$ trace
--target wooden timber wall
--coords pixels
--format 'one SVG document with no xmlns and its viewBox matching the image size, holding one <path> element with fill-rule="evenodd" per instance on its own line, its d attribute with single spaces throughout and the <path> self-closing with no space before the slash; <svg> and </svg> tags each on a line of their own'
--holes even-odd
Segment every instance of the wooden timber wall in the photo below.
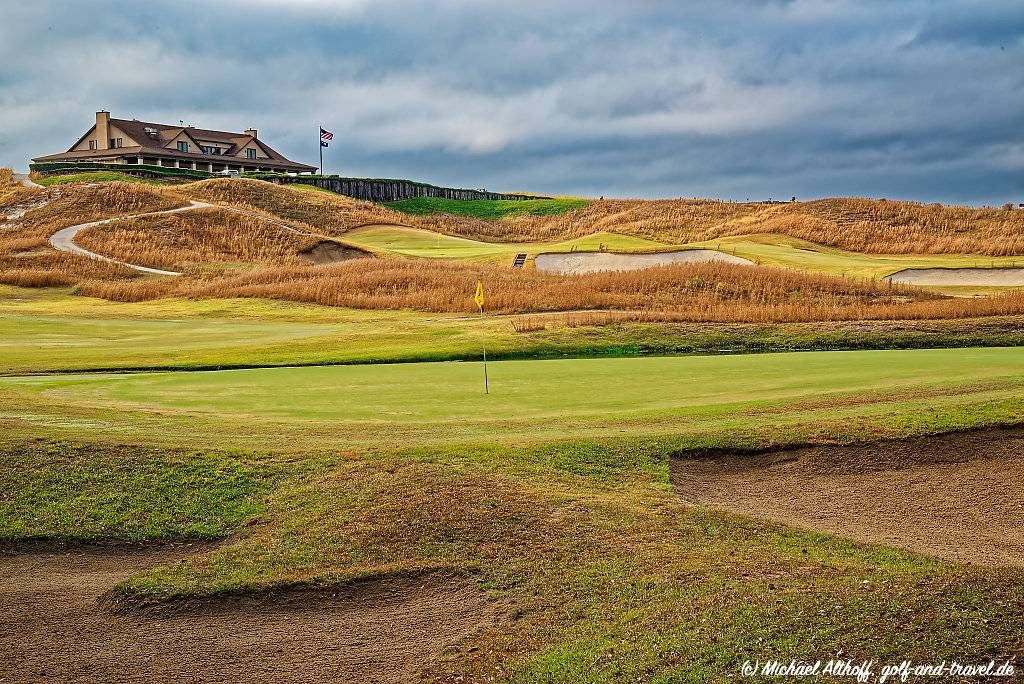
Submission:
<svg viewBox="0 0 1024 684">
<path fill-rule="evenodd" d="M 476 190 L 447 188 L 404 180 L 347 178 L 337 177 L 298 176 L 268 178 L 272 182 L 285 184 L 296 183 L 316 186 L 354 198 L 378 202 L 390 202 L 422 197 L 434 197 L 455 200 L 513 200 L 550 199 L 546 197 L 499 193 Z"/>
</svg>

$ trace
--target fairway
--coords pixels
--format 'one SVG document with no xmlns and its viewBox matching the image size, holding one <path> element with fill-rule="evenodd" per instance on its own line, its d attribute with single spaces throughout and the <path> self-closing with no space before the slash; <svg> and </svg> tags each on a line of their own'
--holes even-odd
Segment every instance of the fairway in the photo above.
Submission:
<svg viewBox="0 0 1024 684">
<path fill-rule="evenodd" d="M 868 278 L 877 280 L 901 270 L 913 268 L 1001 268 L 1024 265 L 1024 256 L 999 257 L 953 254 L 869 254 L 844 250 L 780 234 L 752 234 L 720 238 L 689 244 L 687 248 L 710 248 L 744 258 L 759 264 L 784 267 L 833 275 L 842 275 Z"/>
<path fill-rule="evenodd" d="M 604 249 L 623 251 L 647 251 L 665 249 L 668 245 L 643 238 L 607 232 L 599 232 L 579 238 L 555 243 L 532 242 L 528 243 L 514 243 L 484 242 L 416 228 L 391 225 L 369 225 L 344 233 L 345 242 L 373 251 L 384 251 L 414 257 L 468 260 L 490 260 L 522 252 L 533 254 L 541 251 L 552 252 L 586 251 Z"/>
</svg>

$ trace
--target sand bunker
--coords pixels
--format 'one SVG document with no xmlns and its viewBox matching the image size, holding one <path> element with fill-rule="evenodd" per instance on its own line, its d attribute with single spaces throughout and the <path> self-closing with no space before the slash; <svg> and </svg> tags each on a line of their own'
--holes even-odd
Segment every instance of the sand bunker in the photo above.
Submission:
<svg viewBox="0 0 1024 684">
<path fill-rule="evenodd" d="M 116 612 L 102 604 L 102 597 L 117 581 L 144 567 L 175 562 L 185 554 L 182 546 L 153 550 L 105 549 L 30 551 L 0 554 L 0 652 L 4 653 L 0 679 L 15 682 L 88 682 L 222 681 L 241 682 L 413 682 L 443 651 L 496 621 L 496 610 L 468 580 L 445 575 L 431 575 L 377 579 L 338 589 L 294 591 L 232 597 Z"/>
<path fill-rule="evenodd" d="M 690 502 L 867 542 L 905 548 L 925 554 L 972 564 L 1024 567 L 1024 430 L 997 430 L 839 447 L 827 446 L 777 451 L 760 454 L 675 458 L 671 464 L 671 480 L 678 494 Z"/>
<path fill-rule="evenodd" d="M 302 261 L 318 265 L 322 265 L 355 259 L 372 257 L 372 254 L 361 249 L 331 241 L 322 241 L 299 253 L 299 257 Z"/>
<path fill-rule="evenodd" d="M 749 260 L 714 250 L 702 249 L 668 252 L 636 254 L 630 254 L 603 252 L 549 253 L 538 254 L 535 259 L 535 268 L 542 273 L 571 274 L 582 274 L 603 271 L 628 271 L 673 264 L 716 261 L 739 264 L 752 264 Z"/>
<path fill-rule="evenodd" d="M 1024 268 L 928 268 L 926 269 L 905 269 L 885 277 L 883 281 L 898 283 L 918 285 L 947 286 L 1024 286 Z"/>
</svg>

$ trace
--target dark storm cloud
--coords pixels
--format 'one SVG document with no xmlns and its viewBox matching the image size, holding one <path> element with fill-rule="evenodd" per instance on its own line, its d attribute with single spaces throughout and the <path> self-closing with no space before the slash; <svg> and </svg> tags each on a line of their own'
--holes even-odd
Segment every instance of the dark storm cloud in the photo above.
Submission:
<svg viewBox="0 0 1024 684">
<path fill-rule="evenodd" d="M 234 129 L 254 126 L 281 151 L 300 160 L 317 159 L 316 126 L 322 122 L 337 133 L 327 169 L 356 175 L 412 177 L 459 186 L 613 196 L 708 196 L 746 198 L 866 195 L 977 203 L 1024 200 L 1024 10 L 1016 3 L 790 1 L 717 3 L 711 8 L 675 2 L 550 2 L 338 0 L 227 0 L 220 2 L 80 2 L 41 0 L 8 8 L 0 35 L 0 164 L 24 167 L 29 157 L 67 146 L 88 126 L 96 109 L 108 108 L 116 115 Z"/>
</svg>

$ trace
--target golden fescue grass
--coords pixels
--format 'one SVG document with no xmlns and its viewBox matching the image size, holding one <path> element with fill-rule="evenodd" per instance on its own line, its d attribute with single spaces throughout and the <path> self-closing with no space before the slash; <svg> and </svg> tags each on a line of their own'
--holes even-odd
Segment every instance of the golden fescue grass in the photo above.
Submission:
<svg viewBox="0 0 1024 684">
<path fill-rule="evenodd" d="M 377 223 L 406 225 L 490 242 L 543 242 L 574 238 L 604 230 L 647 238 L 675 245 L 755 233 L 779 233 L 852 251 L 876 254 L 960 253 L 998 256 L 1024 253 L 1024 211 L 919 204 L 914 202 L 859 199 L 830 199 L 779 204 L 729 202 L 698 199 L 654 200 L 597 200 L 580 209 L 553 216 L 518 216 L 491 221 L 448 215 L 415 216 L 398 213 L 385 207 L 325 192 L 317 192 L 252 180 L 216 179 L 184 185 L 179 190 L 192 198 L 258 208 L 284 219 L 298 221 L 335 236 L 358 226 Z"/>
<path fill-rule="evenodd" d="M 19 183 L 15 182 L 13 171 L 8 168 L 0 168 L 0 208 L 5 208 L 25 200 L 36 195 L 41 191 L 37 188 L 28 188 L 23 186 Z"/>
<path fill-rule="evenodd" d="M 46 203 L 29 211 L 0 232 L 0 282 L 16 285 L 57 286 L 71 285 L 87 278 L 123 278 L 135 275 L 130 269 L 77 255 L 59 252 L 48 245 L 49 237 L 61 228 L 95 220 L 178 207 L 186 203 L 182 199 L 146 186 L 121 183 L 107 183 L 91 186 L 74 186 L 35 192 L 46 193 Z"/>
<path fill-rule="evenodd" d="M 552 322 L 576 325 L 634 321 L 782 322 L 946 318 L 1024 313 L 1024 293 L 1012 293 L 1001 297 L 970 300 L 954 300 L 911 287 L 811 274 L 782 269 L 715 263 L 681 264 L 642 271 L 598 273 L 578 276 L 556 276 L 489 266 L 445 264 L 430 261 L 358 259 L 327 266 L 281 266 L 203 280 L 153 280 L 121 282 L 90 282 L 82 285 L 81 293 L 122 301 L 136 301 L 169 295 L 205 298 L 249 297 L 279 299 L 365 309 L 413 309 L 436 312 L 473 314 L 475 306 L 471 298 L 478 278 L 485 282 L 488 312 L 499 314 L 527 314 L 531 312 L 572 311 L 564 317 L 520 317 L 512 322 L 517 329 L 536 329 Z"/>
<path fill-rule="evenodd" d="M 272 265 L 299 264 L 298 253 L 316 243 L 316 239 L 294 233 L 278 225 L 259 218 L 219 208 L 211 208 L 173 214 L 163 214 L 113 222 L 84 230 L 76 238 L 77 244 L 91 251 L 135 264 L 161 268 L 181 267 L 198 264 L 206 266 L 238 263 Z"/>
<path fill-rule="evenodd" d="M 251 209 L 277 217 L 308 231 L 336 235 L 361 225 L 378 223 L 387 224 L 408 224 L 405 215 L 373 203 L 357 200 L 333 193 L 312 191 L 298 186 L 284 186 L 251 179 L 210 179 L 179 186 L 175 191 L 191 199 L 224 204 L 246 209 Z"/>
<path fill-rule="evenodd" d="M 78 238 L 84 247 L 124 261 L 165 268 L 187 266 L 188 278 L 145 278 L 123 267 L 58 252 L 46 245 L 51 233 L 76 223 L 184 206 L 186 197 L 225 204 L 282 220 L 299 229 L 335 235 L 365 223 L 406 223 L 484 239 L 549 239 L 609 229 L 671 242 L 693 241 L 723 235 L 775 230 L 818 242 L 858 242 L 853 248 L 900 252 L 893 243 L 901 234 L 918 235 L 935 249 L 961 249 L 987 239 L 989 253 L 1015 249 L 1018 212 L 937 207 L 861 200 L 828 200 L 803 204 L 769 205 L 685 200 L 650 202 L 627 200 L 601 201 L 557 217 L 524 216 L 502 221 L 401 215 L 380 206 L 335 195 L 241 179 L 200 181 L 171 189 L 116 183 L 63 187 L 47 205 L 32 210 L 0 234 L 0 282 L 23 285 L 78 285 L 81 293 L 123 301 L 138 301 L 167 296 L 272 298 L 367 309 L 415 309 L 434 312 L 473 313 L 472 293 L 478 277 L 486 282 L 489 312 L 509 314 L 580 310 L 563 319 L 569 325 L 622 321 L 787 321 L 944 318 L 1024 313 L 1024 293 L 1012 293 L 992 299 L 954 300 L 911 287 L 804 273 L 792 270 L 713 263 L 683 264 L 637 272 L 558 276 L 496 266 L 400 259 L 360 259 L 322 266 L 302 264 L 296 255 L 315 241 L 273 223 L 220 208 L 126 220 L 86 230 Z M 515 324 L 528 329 L 542 324 L 525 317 Z"/>
<path fill-rule="evenodd" d="M 635 235 L 669 243 L 682 244 L 755 233 L 778 233 L 851 251 L 874 254 L 981 254 L 993 256 L 1024 254 L 1024 212 L 1001 209 L 982 209 L 863 199 L 829 199 L 810 202 L 781 204 L 735 203 L 705 200 L 598 201 L 578 210 L 554 217 L 520 217 L 508 232 L 519 237 L 534 235 L 543 240 L 555 235 L 574 237 L 599 230 Z"/>
</svg>

